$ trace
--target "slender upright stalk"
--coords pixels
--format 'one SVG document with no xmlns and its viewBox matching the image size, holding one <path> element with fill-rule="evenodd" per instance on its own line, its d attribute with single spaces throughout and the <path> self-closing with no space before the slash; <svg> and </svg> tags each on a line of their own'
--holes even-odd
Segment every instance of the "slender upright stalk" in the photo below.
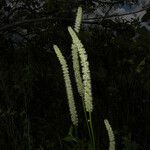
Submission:
<svg viewBox="0 0 150 150">
<path fill-rule="evenodd" d="M 86 109 L 85 108 L 84 99 L 82 97 L 82 102 L 84 113 L 85 118 L 88 130 L 88 131 L 90 137 L 90 141 L 92 139 L 92 135 L 90 130 L 90 126 L 88 122 L 89 118 L 88 120 Z"/>
<path fill-rule="evenodd" d="M 92 123 L 91 114 L 93 110 L 92 99 L 91 82 L 89 66 L 88 57 L 85 49 L 82 43 L 79 39 L 77 35 L 74 30 L 70 27 L 68 27 L 68 30 L 72 38 L 73 43 L 76 47 L 78 51 L 80 59 L 81 59 L 81 66 L 83 82 L 83 87 L 84 89 L 81 95 L 83 103 L 83 107 L 85 114 L 85 116 L 90 137 L 91 142 L 92 144 L 93 150 L 95 150 L 95 142 L 93 128 Z M 88 112 L 89 116 L 87 118 L 87 114 Z"/>
<path fill-rule="evenodd" d="M 91 138 L 92 142 L 93 150 L 95 150 L 95 142 L 94 133 L 93 129 L 92 120 L 91 112 L 89 112 L 89 123 L 91 134 L 92 137 Z"/>
</svg>

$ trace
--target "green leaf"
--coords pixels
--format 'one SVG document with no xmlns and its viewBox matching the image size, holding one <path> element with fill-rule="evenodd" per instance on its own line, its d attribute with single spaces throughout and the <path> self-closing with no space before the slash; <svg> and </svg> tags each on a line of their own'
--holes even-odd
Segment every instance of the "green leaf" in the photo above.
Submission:
<svg viewBox="0 0 150 150">
<path fill-rule="evenodd" d="M 67 136 L 63 138 L 64 141 L 69 142 L 79 142 L 77 140 L 73 135 L 73 126 L 71 126 L 69 130 L 69 132 Z"/>
<path fill-rule="evenodd" d="M 77 139 L 74 137 L 70 135 L 69 135 L 64 138 L 63 139 L 64 141 L 69 142 L 77 142 Z"/>
</svg>

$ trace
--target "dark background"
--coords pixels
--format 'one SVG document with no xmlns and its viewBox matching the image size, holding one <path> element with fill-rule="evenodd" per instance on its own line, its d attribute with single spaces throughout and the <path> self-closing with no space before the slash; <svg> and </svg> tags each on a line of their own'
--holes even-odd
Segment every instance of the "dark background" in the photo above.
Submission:
<svg viewBox="0 0 150 150">
<path fill-rule="evenodd" d="M 0 0 L 0 5 L 0 150 L 61 150 L 74 149 L 79 150 L 87 149 L 88 135 L 85 125 L 81 101 L 76 88 L 72 69 L 71 50 L 71 39 L 67 30 L 67 26 L 73 26 L 76 15 L 76 11 L 79 5 L 83 8 L 84 14 L 92 13 L 96 8 L 93 1 L 51 0 L 46 2 L 33 0 L 11 1 L 13 5 L 11 5 L 4 0 Z M 116 137 L 116 150 L 150 150 L 150 143 L 148 140 L 150 137 L 150 102 L 149 98 L 150 82 L 150 33 L 145 27 L 141 27 L 138 19 L 135 19 L 131 22 L 119 19 L 115 22 L 106 16 L 103 18 L 95 21 L 86 23 L 83 21 L 79 35 L 80 39 L 84 45 L 87 52 L 91 70 L 92 86 L 94 110 L 92 115 L 97 149 L 108 150 L 108 136 L 103 121 L 106 117 L 110 121 Z M 68 134 L 71 123 L 65 88 L 63 76 L 60 64 L 52 47 L 56 43 L 60 48 L 68 63 L 70 71 L 79 118 L 78 136 L 79 140 L 76 144 L 62 139 Z M 112 3 L 107 3 L 99 2 L 99 6 L 105 6 L 109 7 L 127 4 L 131 5 L 131 1 L 112 1 Z M 149 20 L 149 8 L 142 19 L 143 22 Z M 133 2 L 138 5 L 137 1 Z"/>
</svg>

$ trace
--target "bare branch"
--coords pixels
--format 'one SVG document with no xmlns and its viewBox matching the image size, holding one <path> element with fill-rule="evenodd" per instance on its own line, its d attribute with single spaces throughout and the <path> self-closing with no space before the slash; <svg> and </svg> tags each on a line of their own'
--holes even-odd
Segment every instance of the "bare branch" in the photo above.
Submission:
<svg viewBox="0 0 150 150">
<path fill-rule="evenodd" d="M 127 16 L 132 14 L 136 14 L 140 12 L 148 10 L 146 9 L 148 8 L 143 8 L 143 9 L 133 12 L 126 13 L 122 14 L 115 14 L 106 16 L 105 18 L 109 18 L 116 17 Z M 99 18 L 93 18 L 95 17 L 91 18 L 85 19 L 87 21 L 88 20 L 92 20 L 90 21 L 95 20 L 99 20 Z"/>
<path fill-rule="evenodd" d="M 44 18 L 32 19 L 20 21 L 10 24 L 5 25 L 1 27 L 0 26 L 0 31 L 2 32 L 10 29 L 14 27 L 19 26 L 25 24 L 33 23 L 37 22 L 46 21 L 69 21 L 71 22 L 75 19 L 71 18 L 66 18 L 54 17 L 56 18 L 52 17 L 42 17 Z M 109 15 L 105 16 L 105 19 L 114 17 L 118 17 L 125 16 L 138 13 L 146 10 L 148 8 L 143 8 L 143 9 L 133 12 L 123 14 L 119 14 Z M 85 19 L 81 22 L 84 24 L 100 24 L 101 20 L 100 22 L 100 18 L 87 18 L 89 19 Z"/>
<path fill-rule="evenodd" d="M 71 21 L 74 19 L 68 18 L 59 18 L 55 17 L 57 18 L 47 17 L 43 17 L 41 18 L 35 19 L 21 20 L 23 21 L 13 22 L 15 23 L 5 25 L 0 28 L 0 31 L 3 31 L 8 30 L 13 27 L 23 25 L 21 24 L 35 23 L 36 22 L 47 21 L 51 20 L 49 21 Z"/>
<path fill-rule="evenodd" d="M 110 0 L 110 2 L 106 1 L 97 0 L 93 0 L 93 2 L 96 2 L 100 4 L 112 5 L 124 3 L 124 0 L 116 1 L 111 2 Z"/>
</svg>

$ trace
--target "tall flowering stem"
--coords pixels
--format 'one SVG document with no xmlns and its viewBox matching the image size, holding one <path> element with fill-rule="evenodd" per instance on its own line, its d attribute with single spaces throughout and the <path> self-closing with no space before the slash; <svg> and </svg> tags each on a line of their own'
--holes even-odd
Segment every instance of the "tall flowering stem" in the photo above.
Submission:
<svg viewBox="0 0 150 150">
<path fill-rule="evenodd" d="M 91 84 L 90 72 L 89 67 L 89 63 L 87 59 L 87 55 L 84 47 L 83 46 L 83 45 L 74 31 L 71 27 L 68 27 L 68 30 L 72 38 L 74 46 L 75 45 L 76 45 L 78 50 L 81 61 L 82 71 L 83 77 L 84 93 L 84 98 L 86 110 L 88 112 L 92 112 L 93 110 L 92 99 Z"/>
<path fill-rule="evenodd" d="M 92 119 L 91 114 L 93 110 L 92 98 L 91 83 L 90 71 L 89 67 L 89 63 L 87 59 L 88 58 L 86 52 L 86 51 L 83 45 L 79 39 L 77 35 L 74 30 L 70 27 L 68 27 L 68 30 L 72 38 L 73 43 L 77 48 L 81 62 L 81 66 L 83 81 L 83 94 L 84 104 L 86 112 L 88 112 L 89 116 L 89 118 L 90 119 L 86 120 L 88 125 L 88 129 L 90 128 L 89 134 L 91 139 L 93 150 L 95 149 L 95 142 L 93 128 L 92 123 Z M 87 116 L 86 117 L 87 119 Z"/>
<path fill-rule="evenodd" d="M 78 118 L 75 104 L 74 99 L 73 93 L 72 89 L 71 82 L 69 74 L 68 67 L 67 63 L 65 59 L 57 45 L 54 45 L 53 47 L 58 58 L 62 68 L 63 72 L 64 79 L 65 83 L 67 96 L 68 100 L 69 108 L 71 116 L 72 123 L 76 126 L 78 125 Z"/>
</svg>

